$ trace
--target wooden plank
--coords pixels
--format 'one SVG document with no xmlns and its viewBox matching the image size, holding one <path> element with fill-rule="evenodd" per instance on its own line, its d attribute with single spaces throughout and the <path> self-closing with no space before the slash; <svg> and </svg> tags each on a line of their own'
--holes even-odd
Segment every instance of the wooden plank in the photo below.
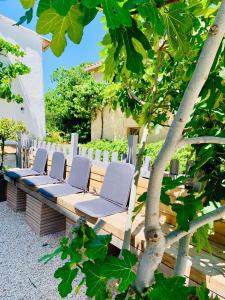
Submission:
<svg viewBox="0 0 225 300">
<path fill-rule="evenodd" d="M 26 195 L 23 191 L 19 189 L 13 184 L 8 182 L 7 185 L 7 200 L 10 207 L 15 211 L 24 211 L 26 208 Z"/>
</svg>

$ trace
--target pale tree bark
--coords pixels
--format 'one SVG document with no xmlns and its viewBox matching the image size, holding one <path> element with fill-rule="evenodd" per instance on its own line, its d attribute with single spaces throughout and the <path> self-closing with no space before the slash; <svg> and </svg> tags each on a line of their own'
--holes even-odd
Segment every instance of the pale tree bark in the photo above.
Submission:
<svg viewBox="0 0 225 300">
<path fill-rule="evenodd" d="M 222 205 L 222 206 L 206 214 L 201 216 L 194 220 L 190 222 L 189 230 L 188 231 L 180 230 L 179 229 L 174 231 L 170 233 L 166 236 L 166 247 L 168 247 L 170 246 L 181 239 L 182 238 L 189 234 L 193 233 L 198 229 L 207 224 L 220 219 L 224 217 L 225 215 L 225 205 Z"/>
<path fill-rule="evenodd" d="M 208 143 L 215 144 L 225 144 L 225 138 L 221 137 L 207 136 L 203 136 L 199 137 L 187 138 L 181 140 L 178 145 L 178 147 L 182 147 L 188 144 L 190 145 L 195 144 L 204 144 Z"/>
<path fill-rule="evenodd" d="M 135 171 L 134 176 L 132 183 L 131 191 L 129 201 L 128 214 L 125 226 L 125 231 L 122 249 L 121 251 L 125 249 L 129 249 L 130 248 L 130 244 L 132 228 L 132 223 L 133 211 L 135 207 L 137 190 L 138 180 L 139 180 L 142 163 L 142 161 L 144 153 L 145 146 L 148 134 L 148 126 L 145 126 L 143 132 L 140 145 L 140 149 L 138 153 L 137 160 L 135 167 Z"/>
<path fill-rule="evenodd" d="M 184 276 L 185 274 L 186 269 L 188 260 L 189 250 L 189 246 L 191 239 L 192 235 L 190 234 L 187 235 L 179 240 L 178 254 L 177 255 L 175 269 L 174 274 L 178 276 Z"/>
<path fill-rule="evenodd" d="M 223 0 L 217 15 L 213 26 L 211 27 L 208 38 L 203 48 L 191 80 L 183 96 L 180 106 L 167 135 L 165 142 L 158 155 L 153 166 L 149 182 L 147 198 L 145 224 L 145 228 L 146 248 L 138 268 L 136 283 L 136 287 L 140 292 L 146 287 L 148 287 L 154 278 L 154 273 L 162 260 L 162 258 L 165 248 L 165 238 L 159 223 L 159 212 L 160 198 L 163 176 L 166 166 L 176 149 L 179 143 L 182 139 L 182 134 L 185 126 L 188 121 L 193 110 L 194 105 L 197 103 L 199 95 L 204 84 L 208 77 L 211 68 L 220 45 L 225 33 L 225 0 Z"/>
</svg>

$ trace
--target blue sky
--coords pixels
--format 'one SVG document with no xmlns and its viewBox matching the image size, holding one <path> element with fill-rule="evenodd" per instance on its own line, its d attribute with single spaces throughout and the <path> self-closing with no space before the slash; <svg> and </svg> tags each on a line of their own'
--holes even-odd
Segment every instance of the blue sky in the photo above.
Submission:
<svg viewBox="0 0 225 300">
<path fill-rule="evenodd" d="M 83 62 L 95 62 L 99 60 L 99 56 L 100 48 L 99 44 L 102 39 L 104 35 L 103 29 L 103 25 L 100 21 L 100 15 L 95 20 L 85 28 L 84 35 L 81 44 L 77 45 L 68 40 L 68 44 L 63 54 L 59 58 L 54 56 L 50 48 L 43 55 L 44 79 L 45 86 L 45 90 L 52 86 L 50 79 L 50 77 L 55 68 L 62 66 L 69 68 Z M 17 21 L 24 13 L 24 11 L 21 5 L 19 0 L 0 0 L 0 14 L 4 15 L 8 17 Z M 36 20 L 36 16 L 33 21 L 29 24 L 25 24 L 23 25 L 35 31 Z"/>
</svg>

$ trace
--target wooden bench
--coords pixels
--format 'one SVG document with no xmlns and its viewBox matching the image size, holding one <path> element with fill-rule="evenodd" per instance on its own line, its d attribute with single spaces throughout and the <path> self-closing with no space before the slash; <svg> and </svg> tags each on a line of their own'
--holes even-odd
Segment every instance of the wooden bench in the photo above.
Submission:
<svg viewBox="0 0 225 300">
<path fill-rule="evenodd" d="M 27 221 L 36 232 L 41 235 L 66 229 L 68 233 L 70 229 L 82 213 L 74 209 L 74 204 L 78 201 L 90 199 L 90 195 L 84 194 L 71 195 L 63 197 L 60 197 L 54 201 L 47 199 L 38 193 L 33 189 L 27 188 L 20 180 L 16 184 L 16 189 L 18 189 L 27 195 L 27 204 L 26 217 Z M 185 274 L 188 276 L 190 268 L 190 283 L 198 283 L 206 282 L 207 287 L 212 291 L 220 296 L 225 298 L 225 250 L 224 244 L 225 236 L 225 232 L 224 228 L 225 224 L 225 220 L 221 220 L 214 223 L 215 234 L 210 237 L 213 251 L 213 255 L 211 255 L 205 250 L 199 255 L 195 250 L 194 246 L 190 244 L 190 258 L 188 267 Z M 112 233 L 112 244 L 121 249 L 122 245 L 127 212 L 115 215 L 106 217 L 102 219 L 103 223 L 100 233 L 105 234 Z M 144 227 L 144 214 L 140 213 L 136 218 L 133 225 L 131 241 L 131 250 L 141 255 L 145 247 L 145 240 L 143 231 Z M 176 214 L 167 206 L 161 204 L 160 209 L 161 214 L 160 219 L 164 232 L 167 233 L 175 228 L 176 220 Z M 160 269 L 169 276 L 171 274 L 175 264 L 178 244 L 174 244 L 165 252 Z M 90 178 L 89 190 L 92 192 L 99 192 L 104 178 L 105 170 L 97 167 L 92 167 Z M 138 184 L 137 197 L 147 190 L 148 180 L 141 177 Z M 177 188 L 169 193 L 172 200 L 185 193 L 184 188 Z M 85 215 L 90 226 L 94 226 L 98 220 Z M 70 165 L 66 170 L 69 171 Z"/>
</svg>

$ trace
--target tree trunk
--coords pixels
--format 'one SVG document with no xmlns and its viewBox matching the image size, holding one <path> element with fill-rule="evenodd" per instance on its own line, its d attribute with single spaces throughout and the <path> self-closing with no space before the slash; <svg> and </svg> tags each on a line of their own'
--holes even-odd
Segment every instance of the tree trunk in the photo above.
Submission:
<svg viewBox="0 0 225 300">
<path fill-rule="evenodd" d="M 159 212 L 160 198 L 163 176 L 167 164 L 171 158 L 182 138 L 182 134 L 185 126 L 193 110 L 194 105 L 197 103 L 200 92 L 206 81 L 218 50 L 225 33 L 225 0 L 223 0 L 214 24 L 210 29 L 208 38 L 203 48 L 194 72 L 191 80 L 186 90 L 177 113 L 169 130 L 166 140 L 157 157 L 153 166 L 149 182 L 147 198 L 145 222 L 145 228 L 146 248 L 143 257 L 140 262 L 137 273 L 136 286 L 139 291 L 141 291 L 146 287 L 148 287 L 154 278 L 154 273 L 162 260 L 162 257 L 165 250 L 165 238 L 159 223 Z"/>
<path fill-rule="evenodd" d="M 104 107 L 101 111 L 101 132 L 100 139 L 104 138 L 103 137 L 104 123 Z"/>
<path fill-rule="evenodd" d="M 5 148 L 5 139 L 2 139 L 1 148 L 1 161 L 0 170 L 3 170 L 4 162 Z"/>
<path fill-rule="evenodd" d="M 145 126 L 143 132 L 140 145 L 140 149 L 137 156 L 137 161 L 135 166 L 135 170 L 134 177 L 132 184 L 130 197 L 129 202 L 128 214 L 125 227 L 125 231 L 122 249 L 121 251 L 124 249 L 129 249 L 132 229 L 132 223 L 133 211 L 135 207 L 138 181 L 140 176 L 140 172 L 142 164 L 142 161 L 144 153 L 147 138 L 148 134 L 148 128 L 149 127 Z"/>
<path fill-rule="evenodd" d="M 178 254 L 177 256 L 175 269 L 174 273 L 178 276 L 185 276 L 188 261 L 189 249 L 189 245 L 191 240 L 192 234 L 189 234 L 179 240 Z"/>
</svg>

